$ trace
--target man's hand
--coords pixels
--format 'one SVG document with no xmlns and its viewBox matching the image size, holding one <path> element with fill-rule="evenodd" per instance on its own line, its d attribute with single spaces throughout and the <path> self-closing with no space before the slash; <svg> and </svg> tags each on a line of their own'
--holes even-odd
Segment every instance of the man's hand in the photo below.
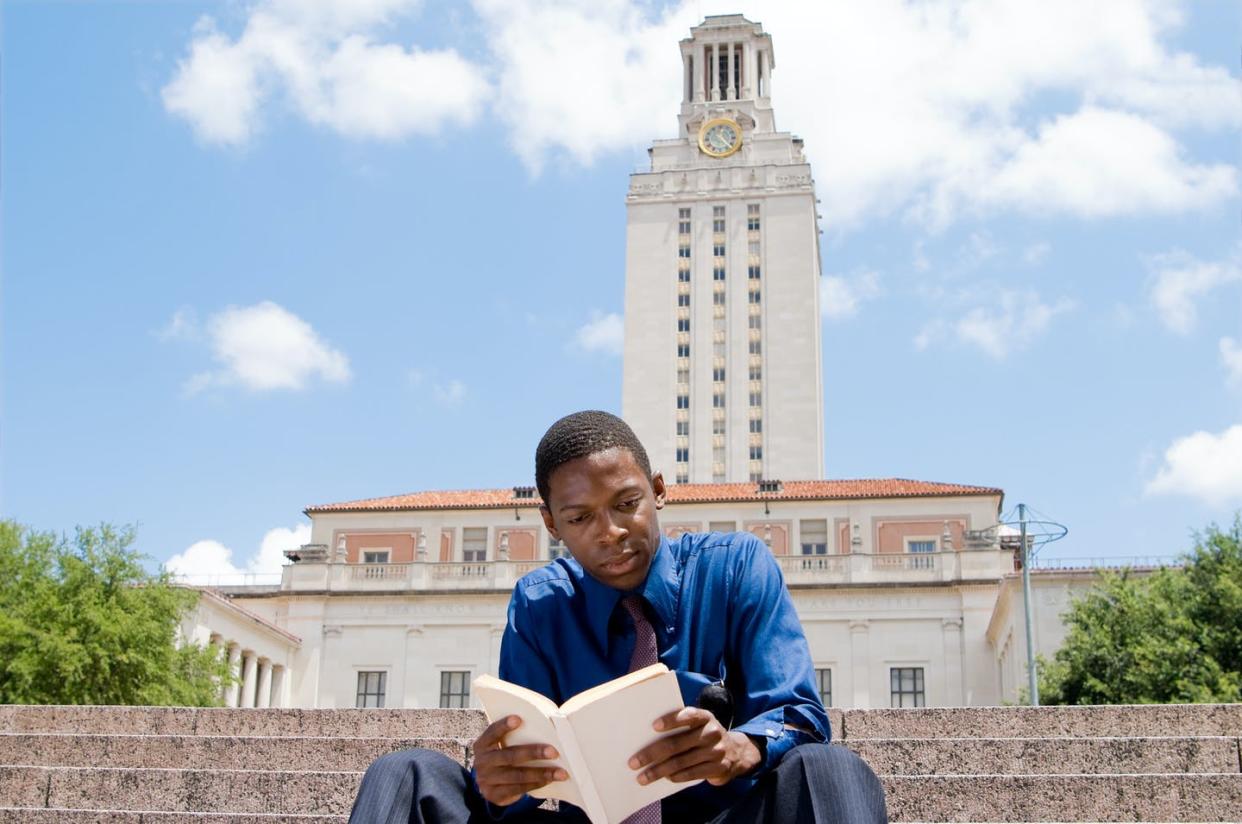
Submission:
<svg viewBox="0 0 1242 824">
<path fill-rule="evenodd" d="M 544 744 L 528 744 L 504 747 L 504 736 L 521 725 L 521 719 L 514 714 L 491 723 L 473 744 L 475 774 L 479 790 L 486 800 L 496 805 L 508 805 L 520 799 L 524 794 L 554 781 L 568 779 L 567 773 L 561 768 L 549 766 L 532 766 L 528 762 L 558 758 L 558 753 L 552 746 Z"/>
<path fill-rule="evenodd" d="M 629 760 L 631 769 L 642 770 L 638 777 L 639 784 L 647 784 L 664 776 L 677 783 L 703 778 L 716 787 L 725 784 L 734 778 L 747 773 L 761 762 L 762 754 L 750 738 L 743 733 L 727 731 L 709 711 L 695 707 L 686 707 L 655 720 L 653 726 L 656 731 L 682 729 L 678 733 L 660 739 L 641 750 Z"/>
</svg>

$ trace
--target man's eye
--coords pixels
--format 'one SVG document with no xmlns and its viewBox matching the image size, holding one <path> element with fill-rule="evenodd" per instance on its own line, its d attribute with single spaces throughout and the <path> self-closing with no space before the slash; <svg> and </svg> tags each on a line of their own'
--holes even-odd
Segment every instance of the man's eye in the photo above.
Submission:
<svg viewBox="0 0 1242 824">
<path fill-rule="evenodd" d="M 619 508 L 627 509 L 631 509 L 636 507 L 639 502 L 637 498 L 632 500 L 624 501 L 618 504 Z"/>
<path fill-rule="evenodd" d="M 582 514 L 569 519 L 568 522 L 571 524 L 578 524 L 582 523 L 587 519 L 588 515 L 586 514 Z"/>
</svg>

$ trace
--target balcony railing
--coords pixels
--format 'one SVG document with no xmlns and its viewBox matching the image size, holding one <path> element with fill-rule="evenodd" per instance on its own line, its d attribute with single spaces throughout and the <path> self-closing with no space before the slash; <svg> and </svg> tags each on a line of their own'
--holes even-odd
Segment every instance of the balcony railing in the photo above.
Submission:
<svg viewBox="0 0 1242 824">
<path fill-rule="evenodd" d="M 536 561 L 496 561 L 441 563 L 363 564 L 300 562 L 285 567 L 281 590 L 323 591 L 482 590 L 508 591 L 523 576 L 548 562 Z M 794 587 L 815 585 L 920 582 L 987 579 L 994 580 L 1013 570 L 1011 553 L 995 550 L 965 550 L 946 552 L 776 556 L 787 584 Z"/>
</svg>

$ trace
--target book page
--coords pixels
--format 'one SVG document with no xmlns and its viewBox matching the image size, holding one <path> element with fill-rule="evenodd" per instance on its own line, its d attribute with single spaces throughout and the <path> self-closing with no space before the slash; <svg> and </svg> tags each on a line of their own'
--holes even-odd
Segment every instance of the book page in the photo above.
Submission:
<svg viewBox="0 0 1242 824">
<path fill-rule="evenodd" d="M 528 763 L 533 766 L 558 766 L 569 772 L 570 780 L 553 782 L 530 793 L 533 797 L 562 799 L 583 808 L 582 795 L 575 781 L 575 770 L 565 759 L 566 750 L 550 717 L 560 713 L 555 704 L 539 693 L 485 674 L 474 679 L 472 685 L 481 702 L 490 723 L 510 715 L 522 717 L 522 725 L 505 736 L 505 746 L 527 744 L 548 744 L 556 748 L 561 757 L 554 760 L 539 760 Z"/>
<path fill-rule="evenodd" d="M 565 704 L 567 710 L 573 702 L 575 709 L 565 712 L 609 822 L 620 822 L 629 814 L 653 802 L 700 782 L 696 781 L 676 783 L 664 778 L 644 786 L 637 782 L 638 772 L 628 766 L 628 759 L 645 746 L 661 737 L 679 732 L 656 733 L 651 726 L 655 719 L 684 706 L 675 673 L 659 665 L 664 671 L 633 679 L 646 671 L 641 669 L 624 677 L 628 684 L 619 691 L 596 692 L 597 699 L 584 705 L 578 700 L 586 696 L 586 691 Z"/>
</svg>

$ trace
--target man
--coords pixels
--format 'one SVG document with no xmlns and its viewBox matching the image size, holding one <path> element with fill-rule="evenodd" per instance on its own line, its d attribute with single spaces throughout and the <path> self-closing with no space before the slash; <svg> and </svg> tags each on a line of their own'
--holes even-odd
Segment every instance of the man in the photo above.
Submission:
<svg viewBox="0 0 1242 824">
<path fill-rule="evenodd" d="M 808 647 L 779 570 L 767 547 L 749 534 L 689 534 L 672 541 L 661 534 L 657 514 L 666 499 L 662 475 L 652 472 L 644 449 L 625 422 L 605 412 L 586 411 L 558 420 L 543 437 L 536 451 L 536 477 L 546 529 L 566 544 L 573 561 L 561 559 L 524 577 L 513 590 L 500 657 L 499 677 L 538 691 L 557 703 L 657 658 L 677 673 L 686 708 L 654 721 L 652 733 L 670 732 L 630 758 L 635 782 L 705 780 L 635 814 L 627 822 L 742 824 L 746 822 L 886 822 L 883 792 L 876 777 L 863 762 L 843 747 L 828 746 L 829 721 L 816 693 Z M 391 824 L 395 822 L 556 821 L 586 822 L 584 814 L 569 805 L 556 812 L 540 809 L 527 793 L 564 776 L 559 769 L 531 763 L 557 757 L 544 743 L 504 747 L 504 739 L 521 721 L 512 716 L 495 720 L 475 741 L 473 774 L 440 754 L 416 750 L 386 755 L 368 768 L 350 824 Z M 723 720 L 697 704 L 706 687 L 722 683 L 730 699 L 723 704 Z"/>
</svg>

